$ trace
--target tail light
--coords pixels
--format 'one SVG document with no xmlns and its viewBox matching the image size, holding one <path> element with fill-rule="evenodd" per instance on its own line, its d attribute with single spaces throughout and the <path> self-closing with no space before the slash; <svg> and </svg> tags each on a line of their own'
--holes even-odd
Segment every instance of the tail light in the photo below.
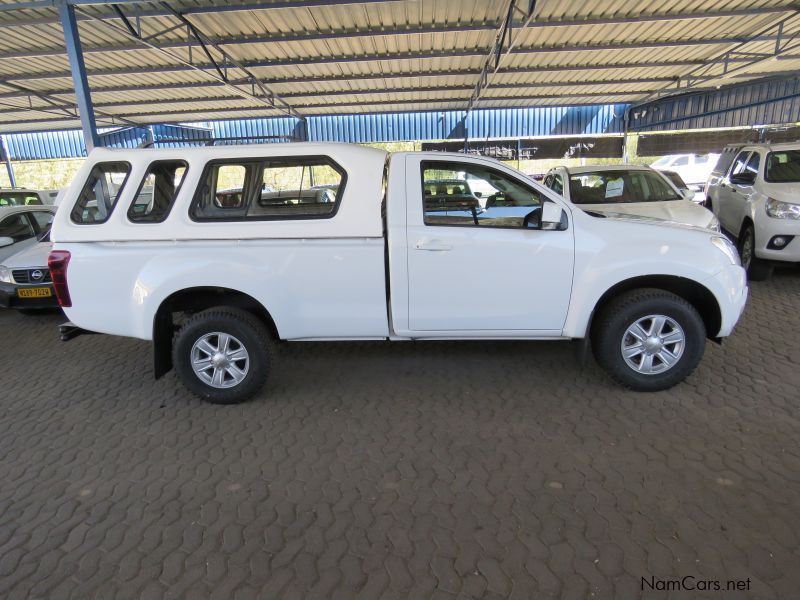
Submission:
<svg viewBox="0 0 800 600">
<path fill-rule="evenodd" d="M 72 305 L 67 280 L 67 269 L 71 256 L 70 251 L 60 250 L 54 250 L 50 252 L 48 259 L 48 265 L 57 298 L 61 307 L 71 307 Z"/>
</svg>

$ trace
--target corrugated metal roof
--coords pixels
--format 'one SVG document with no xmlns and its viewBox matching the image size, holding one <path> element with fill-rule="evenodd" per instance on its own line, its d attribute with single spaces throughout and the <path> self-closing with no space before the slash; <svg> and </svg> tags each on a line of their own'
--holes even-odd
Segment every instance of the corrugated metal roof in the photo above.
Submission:
<svg viewBox="0 0 800 600">
<path fill-rule="evenodd" d="M 312 115 L 465 109 L 509 5 L 509 0 L 309 0 L 301 2 L 294 0 L 170 0 L 165 4 L 181 13 L 199 30 L 303 115 Z M 512 28 L 512 48 L 476 105 L 480 109 L 637 102 L 677 88 L 676 83 L 694 75 L 693 86 L 703 88 L 800 71 L 800 52 L 787 51 L 785 41 L 800 32 L 800 18 L 795 0 L 661 0 L 655 4 L 621 0 L 538 0 L 533 20 L 523 27 L 528 0 L 515 0 L 518 9 Z M 160 2 L 122 3 L 118 6 L 156 49 L 146 47 L 129 34 L 112 8 L 105 5 L 79 6 L 77 12 L 91 89 L 101 124 L 111 124 L 115 118 L 141 124 L 277 116 L 282 113 L 241 95 L 211 78 L 212 66 L 197 43 L 189 44 L 185 26 Z M 16 2 L 0 1 L 0 132 L 78 127 L 74 112 L 75 98 L 57 10 L 43 1 L 42 8 L 9 10 Z M 767 60 L 776 50 L 777 23 L 783 21 L 781 57 Z M 248 75 L 229 66 L 231 83 L 241 85 Z M 728 73 L 717 58 L 732 50 Z M 201 71 L 183 64 L 190 59 Z"/>
</svg>

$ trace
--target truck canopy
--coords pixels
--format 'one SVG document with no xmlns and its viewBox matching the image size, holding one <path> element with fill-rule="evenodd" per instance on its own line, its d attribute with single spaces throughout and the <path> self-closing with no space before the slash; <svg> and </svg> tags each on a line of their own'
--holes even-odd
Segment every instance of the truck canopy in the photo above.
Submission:
<svg viewBox="0 0 800 600">
<path fill-rule="evenodd" d="M 191 148 L 122 150 L 94 149 L 65 194 L 53 227 L 53 240 L 59 242 L 81 242 L 161 240 L 292 238 L 350 238 L 381 237 L 383 233 L 381 214 L 382 187 L 387 153 L 376 149 L 337 143 L 297 143 Z"/>
</svg>

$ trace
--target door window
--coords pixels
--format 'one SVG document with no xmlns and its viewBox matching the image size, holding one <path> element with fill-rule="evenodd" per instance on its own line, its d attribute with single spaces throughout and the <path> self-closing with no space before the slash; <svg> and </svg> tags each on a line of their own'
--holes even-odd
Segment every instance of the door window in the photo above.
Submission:
<svg viewBox="0 0 800 600">
<path fill-rule="evenodd" d="M 34 220 L 40 233 L 49 230 L 51 226 L 54 216 L 52 213 L 45 211 L 35 211 L 30 213 L 30 215 Z"/>
<path fill-rule="evenodd" d="M 734 175 L 743 173 L 748 163 L 749 151 L 744 151 L 739 153 L 733 162 L 731 171 L 730 175 Z"/>
<path fill-rule="evenodd" d="M 424 218 L 425 226 L 471 226 L 513 228 L 539 228 L 541 224 L 541 209 L 544 199 L 537 191 L 512 177 L 482 165 L 447 161 L 447 162 L 422 162 L 422 183 Z"/>
<path fill-rule="evenodd" d="M 760 160 L 760 156 L 758 152 L 753 152 L 751 155 L 744 168 L 744 172 L 750 173 L 754 175 L 757 175 L 759 168 Z"/>
<path fill-rule="evenodd" d="M 681 156 L 676 158 L 674 162 L 673 161 L 672 166 L 677 167 L 684 166 L 688 166 L 689 162 L 689 157 L 687 156 Z"/>
<path fill-rule="evenodd" d="M 555 174 L 553 178 L 553 184 L 551 189 L 559 195 L 563 195 L 563 181 L 561 175 Z"/>
<path fill-rule="evenodd" d="M 4 219 L 0 224 L 0 237 L 8 237 L 13 239 L 15 243 L 34 237 L 35 233 L 31 223 L 25 214 L 15 214 Z"/>
</svg>

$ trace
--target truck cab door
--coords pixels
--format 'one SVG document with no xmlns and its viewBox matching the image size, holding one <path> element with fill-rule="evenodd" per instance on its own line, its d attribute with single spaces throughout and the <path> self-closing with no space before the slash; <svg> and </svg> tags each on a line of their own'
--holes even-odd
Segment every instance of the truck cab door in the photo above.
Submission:
<svg viewBox="0 0 800 600">
<path fill-rule="evenodd" d="M 569 306 L 573 274 L 574 239 L 569 212 L 559 203 L 553 203 L 543 211 L 543 205 L 553 202 L 529 180 L 488 161 L 463 159 L 450 157 L 434 160 L 410 155 L 406 165 L 407 220 L 408 310 L 409 329 L 415 337 L 445 335 L 488 336 L 560 335 Z M 549 230 L 542 226 L 542 212 L 551 212 L 557 206 L 562 209 L 562 224 Z"/>
<path fill-rule="evenodd" d="M 755 180 L 755 174 L 758 170 L 759 156 L 758 152 L 742 151 L 735 158 L 727 174 L 720 183 L 718 194 L 719 210 L 719 219 L 723 228 L 734 235 L 738 236 L 740 232 L 742 221 L 747 210 L 749 197 L 753 189 L 753 184 Z"/>
</svg>

